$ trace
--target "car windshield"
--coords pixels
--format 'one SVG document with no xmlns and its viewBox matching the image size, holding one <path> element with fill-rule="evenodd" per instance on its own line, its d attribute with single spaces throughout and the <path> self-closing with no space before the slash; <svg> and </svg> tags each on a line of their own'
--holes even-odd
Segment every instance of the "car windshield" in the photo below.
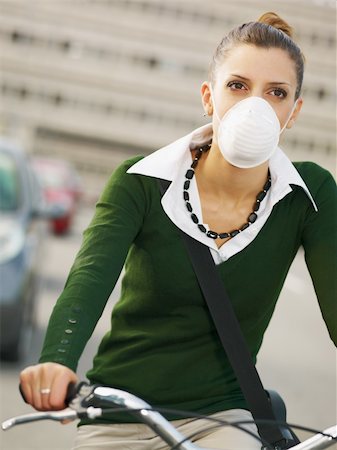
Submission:
<svg viewBox="0 0 337 450">
<path fill-rule="evenodd" d="M 19 206 L 19 188 L 18 175 L 14 159 L 9 155 L 0 152 L 0 211 L 11 211 L 16 210 Z"/>
</svg>

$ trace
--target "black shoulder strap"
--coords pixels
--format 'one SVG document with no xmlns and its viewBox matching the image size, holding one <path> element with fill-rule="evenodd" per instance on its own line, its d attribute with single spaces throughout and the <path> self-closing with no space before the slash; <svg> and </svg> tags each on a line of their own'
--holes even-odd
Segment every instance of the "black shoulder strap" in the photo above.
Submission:
<svg viewBox="0 0 337 450">
<path fill-rule="evenodd" d="M 236 375 L 245 398 L 255 420 L 275 421 L 276 419 L 268 397 L 264 389 L 231 303 L 222 281 L 218 273 L 213 259 L 208 247 L 181 231 L 182 235 L 201 289 L 213 320 L 218 334 L 229 360 Z M 294 435 L 286 428 L 281 428 L 277 425 L 257 423 L 259 434 L 264 440 L 281 449 L 289 448 L 299 442 L 294 439 Z M 165 193 L 170 183 L 165 180 L 159 180 L 161 194 Z"/>
</svg>

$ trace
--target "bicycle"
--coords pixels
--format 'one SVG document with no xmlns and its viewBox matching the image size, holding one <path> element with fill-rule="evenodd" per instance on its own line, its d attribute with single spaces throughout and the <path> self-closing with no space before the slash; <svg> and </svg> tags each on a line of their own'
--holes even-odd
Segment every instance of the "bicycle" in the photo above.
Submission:
<svg viewBox="0 0 337 450">
<path fill-rule="evenodd" d="M 43 420 L 52 420 L 56 421 L 73 420 L 84 418 L 95 419 L 107 413 L 126 411 L 134 415 L 153 430 L 174 450 L 207 450 L 197 446 L 190 441 L 190 437 L 184 436 L 162 415 L 173 411 L 168 409 L 154 409 L 142 399 L 123 390 L 95 385 L 91 386 L 85 382 L 69 385 L 66 402 L 69 407 L 61 411 L 52 411 L 32 413 L 14 417 L 2 422 L 2 430 L 8 430 L 16 425 Z M 337 443 L 337 424 L 323 431 L 319 431 L 296 425 L 288 424 L 281 424 L 291 428 L 295 428 L 316 433 L 314 436 L 292 447 L 293 450 L 319 450 L 329 448 Z M 244 432 L 252 433 L 241 426 L 247 423 L 247 421 L 235 422 L 231 423 L 212 418 L 212 427 L 221 425 L 238 427 Z M 266 442 L 262 442 L 264 450 L 275 449 Z M 201 416 L 191 413 L 192 416 L 205 418 L 207 416 Z M 259 436 L 254 437 L 261 441 Z M 186 411 L 181 413 L 185 415 Z"/>
</svg>

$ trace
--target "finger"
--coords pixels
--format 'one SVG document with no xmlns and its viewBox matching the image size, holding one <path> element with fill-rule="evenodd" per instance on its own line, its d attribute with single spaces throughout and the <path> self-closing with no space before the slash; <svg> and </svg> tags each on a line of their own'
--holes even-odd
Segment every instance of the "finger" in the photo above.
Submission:
<svg viewBox="0 0 337 450">
<path fill-rule="evenodd" d="M 27 368 L 20 373 L 20 379 L 21 395 L 23 395 L 25 400 L 28 404 L 32 404 L 32 399 L 33 399 L 31 386 L 30 385 L 30 377 L 28 368 Z"/>
<path fill-rule="evenodd" d="M 51 408 L 50 402 L 49 400 L 51 392 L 51 388 L 53 383 L 53 375 L 48 365 L 45 365 L 41 367 L 40 374 L 40 385 L 39 389 L 41 405 L 43 410 L 50 410 Z"/>
<path fill-rule="evenodd" d="M 50 404 L 49 400 L 51 389 L 43 386 L 47 386 L 45 385 L 47 384 L 43 383 L 40 388 L 40 390 L 41 408 L 43 410 L 47 410 L 47 411 L 52 409 Z"/>
<path fill-rule="evenodd" d="M 40 370 L 38 369 L 34 369 L 36 370 L 32 371 L 30 384 L 32 395 L 32 406 L 38 410 L 43 410 L 43 406 L 42 404 L 40 391 L 41 387 L 40 376 Z"/>
<path fill-rule="evenodd" d="M 61 421 L 61 422 L 62 425 L 66 425 L 74 421 L 69 419 L 65 419 Z"/>
<path fill-rule="evenodd" d="M 51 392 L 49 399 L 50 404 L 52 409 L 62 409 L 66 408 L 65 399 L 66 399 L 67 391 L 69 383 L 73 382 L 77 382 L 77 377 L 69 368 L 63 367 L 59 372 L 57 376 L 53 380 Z"/>
<path fill-rule="evenodd" d="M 31 404 L 34 408 L 41 409 L 40 397 L 39 392 L 39 385 L 38 376 L 36 368 L 33 366 L 27 368 L 22 374 L 21 378 L 22 382 L 22 389 L 28 403 Z"/>
<path fill-rule="evenodd" d="M 44 410 L 57 410 L 64 409 L 65 405 L 63 399 L 64 396 L 62 390 L 59 389 L 59 380 L 67 376 L 67 373 L 71 371 L 64 366 L 60 365 L 56 365 L 52 363 L 46 363 L 42 366 L 41 375 L 41 385 L 40 389 L 41 401 Z"/>
</svg>

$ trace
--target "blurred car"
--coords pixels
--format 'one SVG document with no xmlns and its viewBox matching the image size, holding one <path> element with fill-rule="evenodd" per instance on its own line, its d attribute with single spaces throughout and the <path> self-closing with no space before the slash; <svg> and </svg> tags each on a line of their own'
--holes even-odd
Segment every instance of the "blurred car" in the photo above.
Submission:
<svg viewBox="0 0 337 450">
<path fill-rule="evenodd" d="M 48 214 L 44 208 L 42 194 L 36 178 L 25 155 L 20 149 L 10 142 L 0 139 L 0 353 L 2 359 L 14 361 L 19 359 L 28 343 L 28 337 L 34 323 L 35 302 L 38 285 L 38 267 L 41 256 L 44 229 L 41 215 Z"/>
<path fill-rule="evenodd" d="M 78 174 L 74 167 L 68 162 L 64 160 L 38 157 L 34 157 L 32 160 L 33 167 L 42 187 L 47 204 L 56 211 L 58 209 L 58 217 L 51 219 L 50 223 L 52 231 L 56 234 L 63 234 L 69 231 L 72 225 L 78 202 L 82 194 L 81 182 Z"/>
</svg>

